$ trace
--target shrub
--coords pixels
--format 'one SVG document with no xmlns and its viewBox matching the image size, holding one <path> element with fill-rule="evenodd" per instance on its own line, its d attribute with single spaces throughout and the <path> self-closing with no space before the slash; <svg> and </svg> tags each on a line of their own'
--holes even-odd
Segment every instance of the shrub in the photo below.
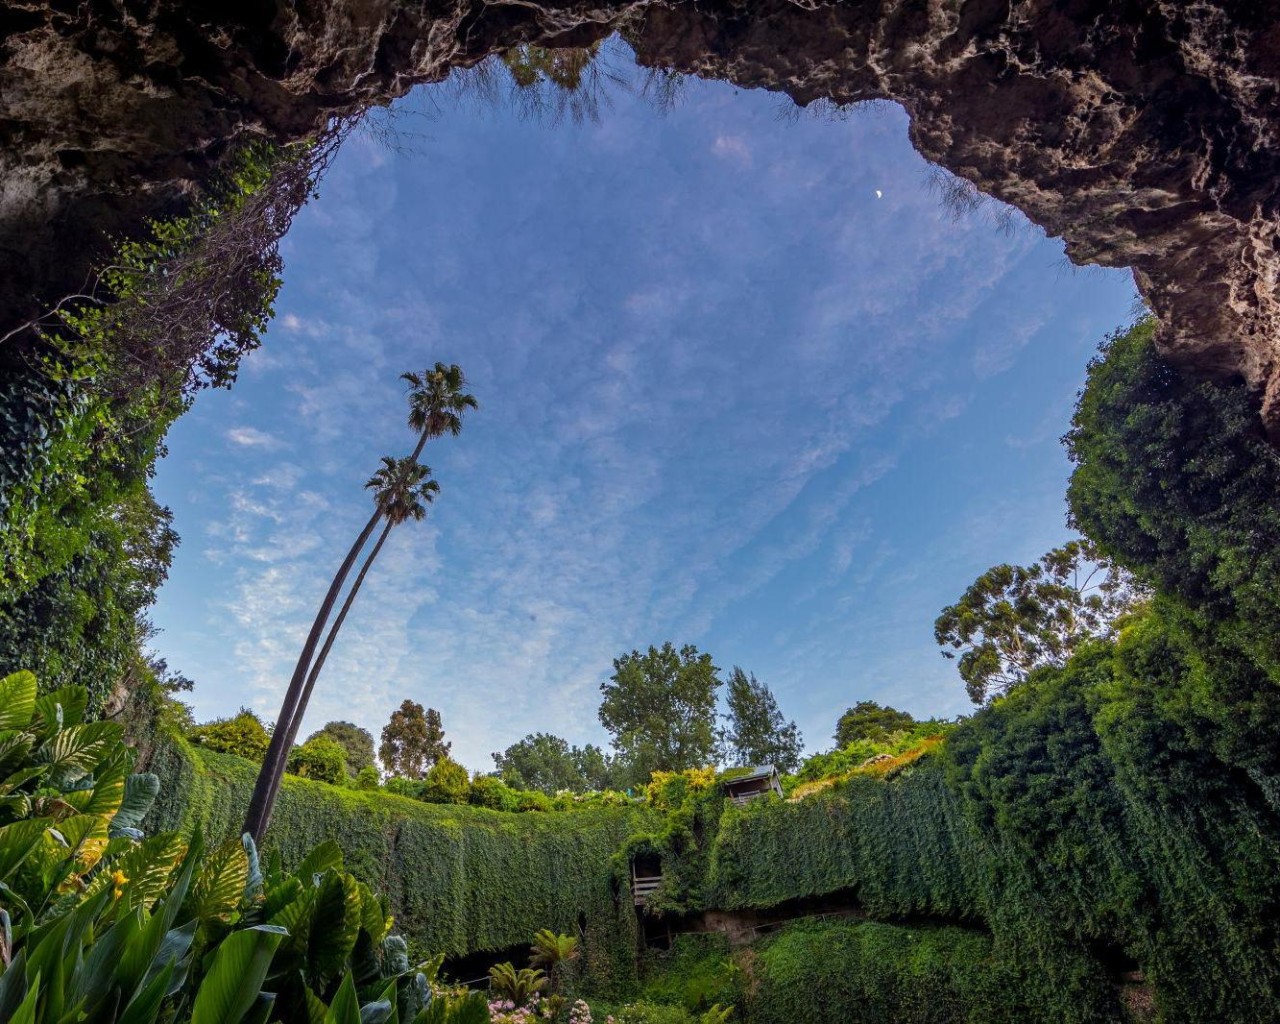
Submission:
<svg viewBox="0 0 1280 1024">
<path fill-rule="evenodd" d="M 270 735 L 260 719 L 252 710 L 242 708 L 235 717 L 216 720 L 196 726 L 187 736 L 192 742 L 213 751 L 230 754 L 261 763 L 264 758 L 270 742 Z"/>
<path fill-rule="evenodd" d="M 292 774 L 332 784 L 343 782 L 347 777 L 347 770 L 344 747 L 324 734 L 319 734 L 300 746 L 295 747 L 288 756 L 287 769 Z"/>
<path fill-rule="evenodd" d="M 368 765 L 360 769 L 353 781 L 354 788 L 363 791 L 375 791 L 380 788 L 381 782 L 377 769 L 372 765 Z"/>
<path fill-rule="evenodd" d="M 506 812 L 515 812 L 519 810 L 519 794 L 506 785 L 501 779 L 488 775 L 477 775 L 472 782 L 468 801 L 473 805 Z"/>
<path fill-rule="evenodd" d="M 470 791 L 470 781 L 466 768 L 449 758 L 445 757 L 438 760 L 427 773 L 421 793 L 420 799 L 430 803 L 451 804 L 467 804 Z"/>
</svg>

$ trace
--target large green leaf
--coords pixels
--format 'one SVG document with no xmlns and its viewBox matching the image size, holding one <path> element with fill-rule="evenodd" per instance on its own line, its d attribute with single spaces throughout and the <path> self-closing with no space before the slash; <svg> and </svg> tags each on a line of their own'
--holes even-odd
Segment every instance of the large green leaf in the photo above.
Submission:
<svg viewBox="0 0 1280 1024">
<path fill-rule="evenodd" d="M 38 698 L 35 703 L 35 712 L 31 722 L 31 728 L 42 741 L 58 730 L 80 724 L 83 720 L 88 698 L 88 689 L 82 686 L 72 685 L 58 689 Z"/>
<path fill-rule="evenodd" d="M 26 953 L 25 949 L 19 951 L 6 969 L 0 975 L 0 1021 L 10 1020 L 28 993 Z"/>
<path fill-rule="evenodd" d="M 192 1007 L 191 1024 L 239 1024 L 256 1002 L 275 951 L 287 933 L 282 929 L 266 924 L 232 933 L 217 949 L 210 968 L 201 985 Z"/>
<path fill-rule="evenodd" d="M 343 864 L 342 850 L 336 842 L 330 840 L 319 844 L 312 849 L 294 872 L 294 876 L 307 885 L 311 885 L 315 876 L 332 869 L 340 870 Z"/>
<path fill-rule="evenodd" d="M 170 961 L 164 965 L 127 1005 L 118 1020 L 118 1024 L 153 1024 L 158 1018 L 161 1005 L 169 991 L 174 973 L 178 968 L 177 961 Z"/>
<path fill-rule="evenodd" d="M 28 671 L 19 671 L 0 679 L 0 731 L 15 730 L 24 730 L 30 726 L 35 709 L 37 696 L 37 681 L 35 675 Z"/>
<path fill-rule="evenodd" d="M 249 874 L 249 862 L 246 852 L 239 841 L 231 840 L 214 850 L 205 860 L 191 893 L 188 911 L 201 921 L 213 919 L 226 920 L 234 913 L 244 896 Z"/>
<path fill-rule="evenodd" d="M 8 1024 L 35 1024 L 37 1003 L 41 992 L 40 976 L 38 972 L 32 981 L 30 989 L 26 997 L 10 1019 Z"/>
<path fill-rule="evenodd" d="M 68 786 L 90 772 L 107 755 L 111 748 L 122 741 L 123 733 L 121 726 L 113 722 L 94 722 L 65 729 L 50 738 L 37 749 L 35 756 L 38 761 L 50 765 L 50 784 L 59 788 Z"/>
<path fill-rule="evenodd" d="M 0 880 L 7 880 L 10 876 L 42 842 L 48 822 L 40 819 L 31 819 L 18 821 L 0 828 Z"/>
<path fill-rule="evenodd" d="M 348 960 L 354 948 L 361 924 L 361 902 L 358 884 L 352 876 L 332 870 L 322 877 L 313 905 L 307 955 L 307 973 L 309 985 L 318 990 L 323 990 L 346 969 Z"/>
<path fill-rule="evenodd" d="M 110 822 L 110 834 L 115 835 L 119 834 L 125 829 L 138 829 L 143 819 L 150 810 L 160 792 L 160 781 L 156 775 L 150 773 L 130 774 L 124 781 L 123 799 Z"/>
<path fill-rule="evenodd" d="M 332 1002 L 324 1019 L 324 1024 L 361 1024 L 360 1008 L 353 979 L 349 973 L 344 978 Z"/>
<path fill-rule="evenodd" d="M 7 731 L 0 734 L 0 774 L 8 775 L 13 772 L 33 767 L 29 764 L 31 752 L 35 745 L 35 737 L 30 733 L 19 731 Z M 48 772 L 48 765 L 39 765 L 39 775 Z"/>
</svg>

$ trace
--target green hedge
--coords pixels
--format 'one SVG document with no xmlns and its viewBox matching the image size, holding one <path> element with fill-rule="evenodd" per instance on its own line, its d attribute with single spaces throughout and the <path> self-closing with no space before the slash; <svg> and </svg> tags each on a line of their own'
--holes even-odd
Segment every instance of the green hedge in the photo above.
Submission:
<svg viewBox="0 0 1280 1024">
<path fill-rule="evenodd" d="M 762 801 L 740 808 L 730 805 L 724 810 L 710 856 L 709 905 L 724 909 L 765 908 L 799 899 L 841 892 L 854 896 L 872 915 L 887 917 L 925 915 L 960 920 L 983 919 L 982 874 L 987 857 L 984 843 L 963 814 L 963 807 L 946 784 L 943 768 L 928 756 L 896 778 L 857 777 L 797 802 Z"/>
<path fill-rule="evenodd" d="M 957 927 L 904 927 L 868 921 L 797 922 L 766 943 L 750 961 L 748 1016 L 752 1024 L 923 1024 L 1049 1024 L 1063 1019 L 1030 999 L 1019 973 L 997 955 L 989 935 Z"/>
<path fill-rule="evenodd" d="M 616 877 L 611 858 L 645 815 L 637 808 L 597 808 L 581 811 L 511 814 L 474 807 L 433 805 L 382 792 L 360 792 L 286 775 L 265 845 L 279 850 L 287 865 L 295 863 L 316 843 L 331 838 L 343 848 L 347 869 L 387 897 L 399 931 L 423 950 L 454 956 L 527 944 L 540 927 L 576 935 L 585 920 L 584 970 L 593 989 L 607 991 L 629 987 L 635 976 L 636 922 L 626 882 Z M 218 842 L 237 831 L 258 766 L 234 756 L 198 750 L 178 739 L 159 745 L 150 766 L 163 780 L 162 794 L 147 824 L 150 830 L 176 829 Z"/>
</svg>

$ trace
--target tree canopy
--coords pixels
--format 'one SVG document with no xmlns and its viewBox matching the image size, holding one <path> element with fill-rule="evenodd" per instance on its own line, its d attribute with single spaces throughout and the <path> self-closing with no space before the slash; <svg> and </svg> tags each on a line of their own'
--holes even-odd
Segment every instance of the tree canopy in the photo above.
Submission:
<svg viewBox="0 0 1280 1024">
<path fill-rule="evenodd" d="M 492 755 L 497 767 L 497 775 L 507 785 L 515 789 L 538 790 L 552 795 L 563 790 L 578 792 L 610 788 L 610 759 L 601 749 L 590 744 L 582 748 L 570 746 L 566 740 L 548 733 L 534 733 Z"/>
<path fill-rule="evenodd" d="M 451 743 L 446 742 L 439 712 L 434 709 L 425 709 L 419 703 L 406 699 L 392 715 L 387 725 L 382 729 L 379 757 L 387 774 L 421 779 L 435 763 L 449 754 Z"/>
<path fill-rule="evenodd" d="M 866 740 L 876 742 L 884 740 L 895 733 L 909 730 L 917 724 L 912 715 L 888 706 L 883 706 L 874 701 L 862 701 L 845 711 L 838 721 L 835 737 L 837 747 L 842 749 L 855 742 Z"/>
<path fill-rule="evenodd" d="M 687 644 L 678 650 L 669 641 L 660 648 L 651 646 L 642 654 L 638 649 L 614 659 L 614 673 L 601 687 L 604 697 L 598 713 L 603 726 L 611 733 L 625 780 L 632 785 L 646 782 L 653 771 L 679 771 L 715 763 L 717 753 L 716 702 L 721 680 L 710 656 Z"/>
<path fill-rule="evenodd" d="M 347 771 L 354 777 L 364 768 L 374 765 L 374 740 L 372 734 L 366 730 L 352 723 L 344 721 L 331 721 L 306 738 L 308 742 L 324 736 L 333 740 L 343 748 Z"/>
<path fill-rule="evenodd" d="M 754 677 L 735 665 L 727 683 L 727 724 L 721 735 L 727 754 L 736 766 L 750 766 L 773 764 L 783 773 L 793 772 L 799 767 L 803 742 L 796 723 L 785 721 L 772 692 Z"/>
<path fill-rule="evenodd" d="M 1062 667 L 1081 643 L 1090 638 L 1113 636 L 1115 620 L 1146 595 L 1129 572 L 1109 561 L 1091 541 L 1081 539 L 1052 550 L 1031 566 L 997 565 L 986 571 L 967 589 L 958 602 L 945 608 L 935 622 L 935 638 L 947 659 L 959 656 L 959 671 L 974 704 L 982 704 L 1024 681 L 1032 670 L 1045 666 Z"/>
</svg>

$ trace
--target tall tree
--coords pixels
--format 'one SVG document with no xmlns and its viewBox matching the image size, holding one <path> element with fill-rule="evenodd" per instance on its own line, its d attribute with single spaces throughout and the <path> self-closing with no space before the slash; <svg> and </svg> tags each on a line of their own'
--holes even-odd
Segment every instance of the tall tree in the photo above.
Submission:
<svg viewBox="0 0 1280 1024">
<path fill-rule="evenodd" d="M 355 561 L 384 513 L 375 503 L 375 511 L 346 555 L 327 592 L 305 641 L 286 691 L 276 729 L 250 799 L 243 830 L 261 842 L 269 823 L 271 811 L 285 769 L 289 746 L 296 734 L 305 710 L 307 686 L 312 661 L 324 627 Z M 476 399 L 465 391 L 467 381 L 459 366 L 437 362 L 432 370 L 401 374 L 408 386 L 409 427 L 418 433 L 418 441 L 409 459 L 416 461 L 428 440 L 448 433 L 456 436 L 461 430 L 463 413 L 478 407 Z"/>
<path fill-rule="evenodd" d="M 425 709 L 418 703 L 407 698 L 392 715 L 387 725 L 382 729 L 379 757 L 387 774 L 416 779 L 423 778 L 428 770 L 438 761 L 448 756 L 452 744 L 444 741 L 444 732 L 439 712 L 434 709 Z"/>
<path fill-rule="evenodd" d="M 374 739 L 371 733 L 353 723 L 342 721 L 331 721 L 307 737 L 307 743 L 322 737 L 331 739 L 343 748 L 345 761 L 349 775 L 356 776 L 363 768 L 373 766 L 375 761 L 374 746 Z"/>
<path fill-rule="evenodd" d="M 285 739 L 286 749 L 291 750 L 312 692 L 338 634 L 370 569 L 393 528 L 409 520 L 420 521 L 425 517 L 427 508 L 439 491 L 439 485 L 430 478 L 431 470 L 411 457 L 396 459 L 383 456 L 381 468 L 366 483 L 366 488 L 373 490 L 375 503 L 383 517 L 383 527 L 378 538 L 359 571 L 310 669 L 299 703 L 299 712 L 295 714 Z M 278 779 L 270 799 L 273 805 L 280 784 Z"/>
<path fill-rule="evenodd" d="M 722 682 L 709 654 L 701 654 L 690 644 L 677 650 L 669 641 L 660 648 L 650 647 L 644 654 L 637 650 L 614 659 L 614 675 L 600 687 L 604 695 L 598 718 L 612 735 L 627 782 L 633 785 L 647 781 L 651 773 L 658 770 L 674 771 L 706 766 L 715 762 L 717 753 L 716 712 L 717 691 Z"/>
<path fill-rule="evenodd" d="M 886 706 L 882 706 L 874 701 L 861 701 L 845 712 L 838 721 L 835 739 L 837 747 L 841 749 L 855 742 L 863 740 L 880 741 L 897 732 L 908 730 L 918 724 L 911 714 Z"/>
<path fill-rule="evenodd" d="M 796 723 L 785 720 L 771 691 L 754 677 L 735 665 L 727 684 L 727 726 L 722 733 L 722 739 L 735 764 L 740 766 L 775 765 L 781 772 L 790 773 L 799 768 L 803 742 Z"/>
<path fill-rule="evenodd" d="M 478 401 L 466 391 L 468 383 L 460 367 L 456 364 L 437 362 L 433 368 L 422 373 L 406 372 L 400 376 L 408 385 L 409 427 L 419 433 L 419 440 L 410 458 L 417 460 L 428 440 L 448 434 L 456 437 L 461 431 L 463 414 L 478 407 Z"/>
<path fill-rule="evenodd" d="M 1147 595 L 1130 573 L 1106 559 L 1090 540 L 1076 540 L 1048 553 L 1032 566 L 997 565 L 981 575 L 955 604 L 944 609 L 935 623 L 935 638 L 947 658 L 959 656 L 959 671 L 974 704 L 983 704 L 1024 681 L 1031 671 L 1041 666 L 1062 666 L 1081 643 L 1091 638 L 1113 636 L 1115 620 Z"/>
</svg>

